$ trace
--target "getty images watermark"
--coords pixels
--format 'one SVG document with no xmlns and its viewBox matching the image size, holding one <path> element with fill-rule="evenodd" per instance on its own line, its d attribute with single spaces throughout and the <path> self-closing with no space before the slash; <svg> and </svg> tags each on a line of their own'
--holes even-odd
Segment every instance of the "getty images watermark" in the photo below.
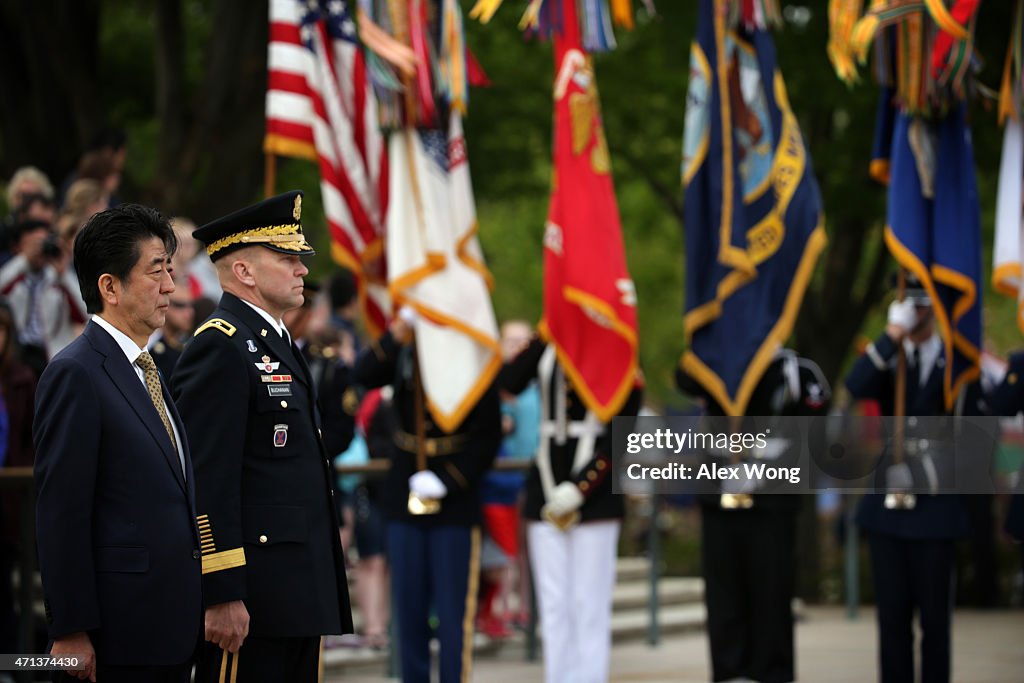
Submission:
<svg viewBox="0 0 1024 683">
<path fill-rule="evenodd" d="M 657 417 L 617 418 L 613 421 L 613 489 L 616 493 L 715 494 L 727 493 L 800 494 L 829 490 L 851 492 L 881 492 L 895 489 L 920 494 L 990 493 L 1008 490 L 1015 484 L 1014 475 L 996 467 L 996 454 L 1002 443 L 1004 430 L 997 418 L 910 417 L 899 420 L 889 417 L 843 415 L 823 417 Z"/>
<path fill-rule="evenodd" d="M 626 465 L 626 476 L 633 480 L 639 479 L 688 481 L 695 480 L 726 481 L 772 481 L 785 479 L 789 484 L 800 484 L 801 468 L 796 466 L 781 466 L 764 457 L 741 460 L 731 457 L 769 453 L 771 428 L 759 433 L 739 432 L 735 433 L 696 431 L 691 427 L 679 433 L 669 428 L 657 428 L 652 432 L 630 432 L 627 436 L 626 454 L 637 456 L 645 452 L 671 453 L 674 457 L 686 453 L 714 453 L 727 457 L 711 458 L 697 464 L 668 461 L 661 465 L 648 465 L 641 462 L 631 462 Z"/>
</svg>

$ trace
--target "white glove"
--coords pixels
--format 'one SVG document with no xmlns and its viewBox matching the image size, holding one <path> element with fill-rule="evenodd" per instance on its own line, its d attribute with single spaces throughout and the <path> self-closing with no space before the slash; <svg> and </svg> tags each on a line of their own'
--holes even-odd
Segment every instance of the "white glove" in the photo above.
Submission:
<svg viewBox="0 0 1024 683">
<path fill-rule="evenodd" d="M 889 490 L 904 491 L 913 488 L 913 477 L 909 467 L 905 462 L 887 467 L 886 474 L 886 484 Z"/>
<path fill-rule="evenodd" d="M 890 305 L 888 309 L 887 321 L 889 325 L 893 325 L 902 328 L 905 332 L 909 332 L 914 327 L 917 322 L 917 314 L 914 303 L 907 298 L 902 301 L 893 301 Z"/>
<path fill-rule="evenodd" d="M 548 499 L 545 507 L 553 516 L 560 517 L 570 513 L 576 510 L 583 504 L 584 500 L 583 494 L 575 483 L 567 481 L 559 484 L 555 487 Z"/>
<path fill-rule="evenodd" d="M 415 473 L 409 479 L 409 487 L 411 492 L 420 498 L 435 499 L 442 499 L 447 493 L 447 487 L 433 471 L 428 470 L 424 470 Z"/>
<path fill-rule="evenodd" d="M 419 316 L 418 313 L 414 307 L 406 305 L 401 308 L 398 313 L 398 317 L 408 325 L 415 328 L 415 324 Z"/>
</svg>

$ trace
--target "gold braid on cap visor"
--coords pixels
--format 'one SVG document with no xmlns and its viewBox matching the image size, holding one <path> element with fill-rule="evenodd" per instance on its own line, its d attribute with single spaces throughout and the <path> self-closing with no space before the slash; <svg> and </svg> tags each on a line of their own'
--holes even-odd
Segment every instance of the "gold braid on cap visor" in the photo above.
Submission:
<svg viewBox="0 0 1024 683">
<path fill-rule="evenodd" d="M 311 250 L 310 246 L 305 239 L 298 224 L 287 224 L 252 229 L 233 234 L 214 242 L 207 247 L 207 253 L 211 256 L 223 249 L 236 244 L 271 244 L 276 247 L 296 251 Z"/>
</svg>

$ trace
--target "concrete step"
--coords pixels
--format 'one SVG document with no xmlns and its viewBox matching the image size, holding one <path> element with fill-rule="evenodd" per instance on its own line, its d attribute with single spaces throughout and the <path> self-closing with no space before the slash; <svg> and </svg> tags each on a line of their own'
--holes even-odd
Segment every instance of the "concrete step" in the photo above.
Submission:
<svg viewBox="0 0 1024 683">
<path fill-rule="evenodd" d="M 645 638 L 648 634 L 650 617 L 648 609 L 650 561 L 641 557 L 618 558 L 616 568 L 616 582 L 613 599 L 612 638 L 616 643 Z M 703 580 L 695 577 L 661 577 L 658 583 L 658 617 L 660 633 L 667 634 L 703 629 L 705 618 L 703 602 Z M 356 647 L 332 647 L 325 650 L 325 668 L 333 673 L 349 669 L 375 668 L 382 671 L 386 669 L 389 655 L 387 650 L 374 650 Z M 517 630 L 511 637 L 500 640 L 492 640 L 481 634 L 474 635 L 474 654 L 482 657 L 505 648 L 526 648 L 526 634 Z"/>
<path fill-rule="evenodd" d="M 683 604 L 689 604 L 703 601 L 703 582 L 700 578 L 682 577 L 665 577 L 658 580 L 658 605 L 665 606 Z M 646 576 L 644 579 L 617 583 L 614 589 L 613 608 L 614 613 L 626 610 L 646 608 L 649 604 L 650 587 Z"/>
<path fill-rule="evenodd" d="M 337 647 L 325 649 L 324 660 L 326 670 L 335 674 L 344 670 L 373 668 L 383 671 L 387 667 L 389 654 L 387 650 L 372 650 L 364 648 Z M 703 629 L 705 618 L 703 603 L 665 606 L 659 610 L 659 633 L 664 635 Z M 612 619 L 612 637 L 614 644 L 648 637 L 649 617 L 647 609 L 633 609 L 620 613 L 614 613 Z M 526 633 L 516 631 L 511 637 L 498 641 L 492 640 L 481 634 L 476 634 L 474 641 L 474 656 L 481 657 L 508 648 L 526 650 Z"/>
<path fill-rule="evenodd" d="M 645 580 L 649 578 L 650 568 L 650 562 L 648 558 L 642 557 L 621 557 L 617 559 L 616 568 L 616 585 L 638 580 Z"/>
<path fill-rule="evenodd" d="M 675 634 L 703 631 L 706 620 L 706 611 L 703 603 L 699 601 L 694 603 L 660 606 L 658 612 L 658 634 L 660 639 Z M 335 674 L 345 670 L 374 669 L 382 672 L 386 671 L 389 655 L 387 651 L 349 648 L 332 648 L 326 650 L 324 660 L 327 671 Z M 616 645 L 644 639 L 649 636 L 649 614 L 646 608 L 617 610 L 612 617 L 612 639 Z M 516 631 L 511 637 L 498 641 L 492 640 L 481 634 L 476 634 L 474 640 L 474 657 L 482 657 L 495 654 L 507 648 L 514 651 L 526 651 L 526 633 Z M 801 600 L 795 599 L 793 603 L 794 615 L 798 621 L 806 619 L 807 609 Z M 436 652 L 436 640 L 432 647 Z"/>
<path fill-rule="evenodd" d="M 694 603 L 660 606 L 657 612 L 659 633 L 664 634 L 703 630 L 706 618 L 706 613 L 703 601 Z M 612 616 L 612 641 L 617 643 L 646 638 L 649 632 L 650 614 L 645 608 L 616 612 Z"/>
</svg>

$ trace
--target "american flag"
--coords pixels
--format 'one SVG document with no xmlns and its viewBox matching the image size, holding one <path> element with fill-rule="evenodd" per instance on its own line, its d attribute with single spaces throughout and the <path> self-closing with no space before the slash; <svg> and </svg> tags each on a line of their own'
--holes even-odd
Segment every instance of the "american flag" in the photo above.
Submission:
<svg viewBox="0 0 1024 683">
<path fill-rule="evenodd" d="M 342 0 L 270 0 L 265 153 L 315 160 L 319 163 L 323 204 L 332 239 L 332 257 L 340 264 L 352 270 L 358 280 L 368 327 L 375 334 L 382 330 L 390 304 L 386 289 L 385 255 L 383 245 L 387 204 L 388 176 L 385 141 L 377 126 L 377 113 L 362 53 L 357 43 L 353 3 Z"/>
</svg>

